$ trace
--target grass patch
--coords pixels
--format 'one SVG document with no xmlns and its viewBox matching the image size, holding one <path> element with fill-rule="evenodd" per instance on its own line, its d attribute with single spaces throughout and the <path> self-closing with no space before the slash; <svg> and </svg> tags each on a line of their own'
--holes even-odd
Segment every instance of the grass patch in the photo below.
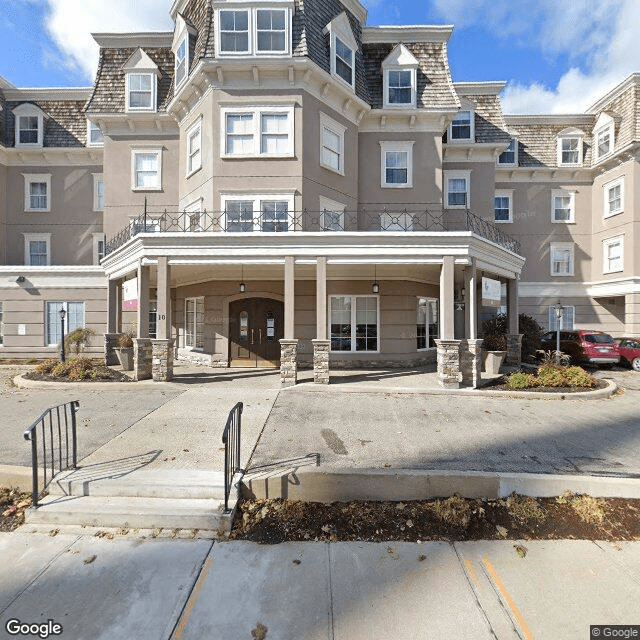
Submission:
<svg viewBox="0 0 640 640">
<path fill-rule="evenodd" d="M 447 524 L 458 526 L 465 529 L 469 524 L 471 516 L 471 508 L 469 502 L 455 493 L 452 497 L 444 500 L 436 500 L 433 504 L 433 510 L 438 519 Z"/>
</svg>

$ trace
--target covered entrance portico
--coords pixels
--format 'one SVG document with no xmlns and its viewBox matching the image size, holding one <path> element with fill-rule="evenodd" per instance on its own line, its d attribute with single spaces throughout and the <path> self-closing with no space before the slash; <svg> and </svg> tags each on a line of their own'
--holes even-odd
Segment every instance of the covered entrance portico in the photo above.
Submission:
<svg viewBox="0 0 640 640">
<path fill-rule="evenodd" d="M 313 367 L 315 383 L 328 384 L 331 368 L 413 367 L 437 361 L 441 386 L 477 385 L 480 368 L 480 346 L 478 326 L 481 277 L 487 276 L 508 284 L 512 357 L 517 360 L 517 280 L 525 259 L 509 248 L 468 231 L 434 233 L 378 232 L 294 233 L 140 233 L 108 255 L 103 264 L 109 278 L 110 312 L 106 351 L 110 351 L 109 339 L 127 325 L 121 303 L 123 280 L 137 277 L 138 301 L 136 316 L 136 378 L 170 379 L 173 356 L 218 367 L 239 366 L 280 366 L 282 385 L 296 385 L 298 366 Z M 149 333 L 149 308 L 154 297 L 157 317 L 155 337 Z"/>
</svg>

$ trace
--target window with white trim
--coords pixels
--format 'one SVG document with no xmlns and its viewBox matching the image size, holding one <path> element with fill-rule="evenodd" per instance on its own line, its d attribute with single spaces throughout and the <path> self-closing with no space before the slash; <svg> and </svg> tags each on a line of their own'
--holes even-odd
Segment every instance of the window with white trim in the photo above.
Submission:
<svg viewBox="0 0 640 640">
<path fill-rule="evenodd" d="M 78 301 L 47 301 L 45 304 L 45 341 L 47 346 L 55 346 L 61 343 L 62 337 L 62 325 L 59 310 L 64 309 L 66 313 L 64 321 L 64 327 L 65 335 L 85 326 L 85 303 Z"/>
<path fill-rule="evenodd" d="M 224 151 L 222 157 L 294 157 L 294 106 L 269 106 L 249 109 L 243 108 L 222 108 L 221 113 L 222 130 L 221 135 L 221 147 Z"/>
<path fill-rule="evenodd" d="M 448 133 L 448 142 L 469 141 L 474 141 L 475 133 L 475 129 L 474 125 L 475 115 L 472 109 L 460 110 L 453 119 L 449 126 Z"/>
<path fill-rule="evenodd" d="M 416 335 L 417 341 L 416 347 L 418 351 L 436 348 L 435 340 L 439 339 L 439 315 L 438 308 L 439 302 L 437 298 L 422 297 L 418 297 L 417 302 L 417 331 Z"/>
<path fill-rule="evenodd" d="M 338 37 L 336 37 L 335 44 L 335 63 L 335 73 L 347 83 L 352 86 L 353 82 L 354 51 Z"/>
<path fill-rule="evenodd" d="M 219 49 L 220 53 L 249 53 L 249 10 L 220 10 L 218 14 L 219 26 Z"/>
<path fill-rule="evenodd" d="M 93 265 L 99 265 L 101 259 L 105 257 L 106 251 L 106 238 L 104 233 L 92 233 L 93 243 Z"/>
<path fill-rule="evenodd" d="M 513 196 L 513 190 L 496 190 L 494 197 L 494 221 L 497 223 L 509 223 L 513 222 L 513 210 L 512 206 Z"/>
<path fill-rule="evenodd" d="M 25 212 L 48 212 L 51 208 L 51 174 L 23 174 L 25 181 Z"/>
<path fill-rule="evenodd" d="M 350 352 L 379 352 L 379 296 L 329 296 L 329 311 L 331 351 Z"/>
<path fill-rule="evenodd" d="M 624 210 L 624 178 L 622 177 L 607 183 L 603 186 L 604 196 L 604 217 L 610 217 L 622 213 Z"/>
<path fill-rule="evenodd" d="M 291 6 L 281 8 L 277 7 L 228 8 L 216 10 L 216 27 L 217 31 L 216 46 L 218 56 L 235 56 L 239 55 L 268 56 L 290 55 L 291 27 Z"/>
<path fill-rule="evenodd" d="M 161 160 L 162 156 L 162 149 L 132 149 L 132 190 L 137 191 L 146 191 L 161 190 L 162 186 L 162 164 Z"/>
<path fill-rule="evenodd" d="M 287 49 L 287 14 L 286 10 L 278 9 L 258 9 L 256 11 L 256 37 L 257 42 L 256 51 L 259 53 L 284 53 Z"/>
<path fill-rule="evenodd" d="M 225 222 L 224 229 L 228 232 L 248 232 L 252 231 L 273 232 L 284 232 L 293 230 L 293 210 L 294 202 L 293 195 L 239 195 L 222 195 L 222 205 L 225 215 Z"/>
<path fill-rule="evenodd" d="M 465 170 L 463 171 L 445 171 L 444 174 L 445 189 L 444 189 L 446 200 L 445 208 L 460 208 L 462 209 L 470 207 L 470 171 Z"/>
<path fill-rule="evenodd" d="M 332 75 L 351 88 L 355 87 L 355 53 L 358 47 L 348 18 L 346 12 L 342 12 L 329 23 L 323 33 L 329 33 L 330 37 L 330 50 L 331 54 L 330 69 Z"/>
<path fill-rule="evenodd" d="M 608 155 L 613 151 L 614 143 L 614 137 L 613 122 L 599 129 L 595 133 L 595 143 L 596 159 L 598 160 Z"/>
<path fill-rule="evenodd" d="M 559 136 L 557 142 L 558 166 L 581 166 L 583 162 L 583 140 L 582 136 L 576 135 L 567 135 L 563 136 Z"/>
<path fill-rule="evenodd" d="M 320 227 L 322 231 L 345 231 L 345 213 L 346 205 L 339 203 L 320 195 Z"/>
<path fill-rule="evenodd" d="M 105 188 L 104 177 L 102 173 L 93 174 L 93 191 L 94 195 L 93 206 L 93 210 L 97 212 L 104 210 L 105 202 Z"/>
<path fill-rule="evenodd" d="M 551 276 L 574 276 L 574 243 L 550 243 L 550 270 Z"/>
<path fill-rule="evenodd" d="M 18 116 L 18 144 L 22 145 L 33 144 L 37 144 L 39 137 L 39 121 L 37 117 L 33 116 Z"/>
<path fill-rule="evenodd" d="M 383 108 L 416 108 L 417 100 L 417 72 L 419 65 L 418 60 L 404 44 L 397 44 L 382 63 L 383 81 Z"/>
<path fill-rule="evenodd" d="M 563 309 L 562 316 L 559 320 L 557 317 L 555 306 L 550 306 L 548 309 L 548 323 L 549 331 L 566 330 L 573 330 L 575 321 L 575 306 L 564 306 Z"/>
<path fill-rule="evenodd" d="M 25 265 L 34 266 L 47 266 L 51 264 L 50 233 L 24 233 L 25 249 Z"/>
<path fill-rule="evenodd" d="M 614 237 L 603 240 L 603 274 L 621 272 L 624 270 L 624 235 Z"/>
<path fill-rule="evenodd" d="M 188 35 L 185 35 L 175 52 L 175 88 L 179 87 L 186 78 L 188 73 Z"/>
<path fill-rule="evenodd" d="M 554 223 L 575 223 L 575 192 L 562 189 L 557 190 L 552 190 L 551 207 L 551 221 Z"/>
<path fill-rule="evenodd" d="M 104 145 L 104 136 L 101 129 L 99 125 L 91 121 L 87 120 L 87 146 L 96 146 L 96 147 Z"/>
<path fill-rule="evenodd" d="M 187 132 L 187 177 L 201 168 L 202 159 L 201 152 L 201 141 L 202 121 L 198 120 Z"/>
<path fill-rule="evenodd" d="M 44 112 L 34 104 L 28 103 L 17 105 L 13 110 L 15 121 L 15 146 L 39 147 L 43 147 L 44 123 Z"/>
<path fill-rule="evenodd" d="M 185 320 L 184 347 L 188 349 L 197 350 L 202 350 L 204 347 L 204 297 L 185 298 Z"/>
<path fill-rule="evenodd" d="M 397 142 L 385 141 L 380 141 L 381 153 L 381 187 L 386 188 L 413 188 L 413 181 L 412 170 L 413 168 L 412 155 L 414 141 L 401 141 Z"/>
<path fill-rule="evenodd" d="M 325 168 L 335 172 L 344 176 L 344 140 L 346 128 L 322 112 L 320 112 L 320 165 Z"/>
<path fill-rule="evenodd" d="M 157 79 L 154 73 L 127 73 L 126 77 L 127 89 L 127 111 L 156 111 L 156 91 Z"/>
<path fill-rule="evenodd" d="M 497 163 L 500 165 L 517 166 L 518 162 L 518 142 L 516 138 L 512 138 L 510 143 L 508 147 L 499 155 Z"/>
</svg>

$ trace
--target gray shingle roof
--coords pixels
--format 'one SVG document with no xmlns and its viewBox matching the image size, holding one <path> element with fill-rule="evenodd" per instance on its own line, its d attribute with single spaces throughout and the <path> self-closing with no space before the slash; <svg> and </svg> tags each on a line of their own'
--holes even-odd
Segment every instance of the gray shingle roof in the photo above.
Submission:
<svg viewBox="0 0 640 640">
<path fill-rule="evenodd" d="M 640 96 L 640 87 L 634 83 L 627 88 L 624 92 L 613 100 L 604 105 L 602 110 L 608 112 L 611 116 L 620 116 L 620 123 L 616 126 L 615 135 L 615 145 L 616 149 L 622 148 L 632 142 L 640 140 L 640 114 L 638 111 L 638 107 Z"/>
<path fill-rule="evenodd" d="M 498 95 L 467 95 L 463 94 L 465 98 L 472 102 L 475 106 L 475 140 L 479 143 L 509 143 L 512 137 L 506 130 L 506 126 L 502 112 L 499 97 Z"/>
</svg>

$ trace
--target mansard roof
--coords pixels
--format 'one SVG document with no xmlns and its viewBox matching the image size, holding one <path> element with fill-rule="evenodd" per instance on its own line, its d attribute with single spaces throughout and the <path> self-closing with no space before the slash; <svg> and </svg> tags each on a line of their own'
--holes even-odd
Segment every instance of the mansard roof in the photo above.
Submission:
<svg viewBox="0 0 640 640">
<path fill-rule="evenodd" d="M 475 113 L 475 143 L 509 143 L 512 136 L 507 130 L 500 103 L 499 94 L 505 87 L 506 82 L 462 82 L 454 84 L 455 90 L 461 98 L 472 105 Z"/>
</svg>

